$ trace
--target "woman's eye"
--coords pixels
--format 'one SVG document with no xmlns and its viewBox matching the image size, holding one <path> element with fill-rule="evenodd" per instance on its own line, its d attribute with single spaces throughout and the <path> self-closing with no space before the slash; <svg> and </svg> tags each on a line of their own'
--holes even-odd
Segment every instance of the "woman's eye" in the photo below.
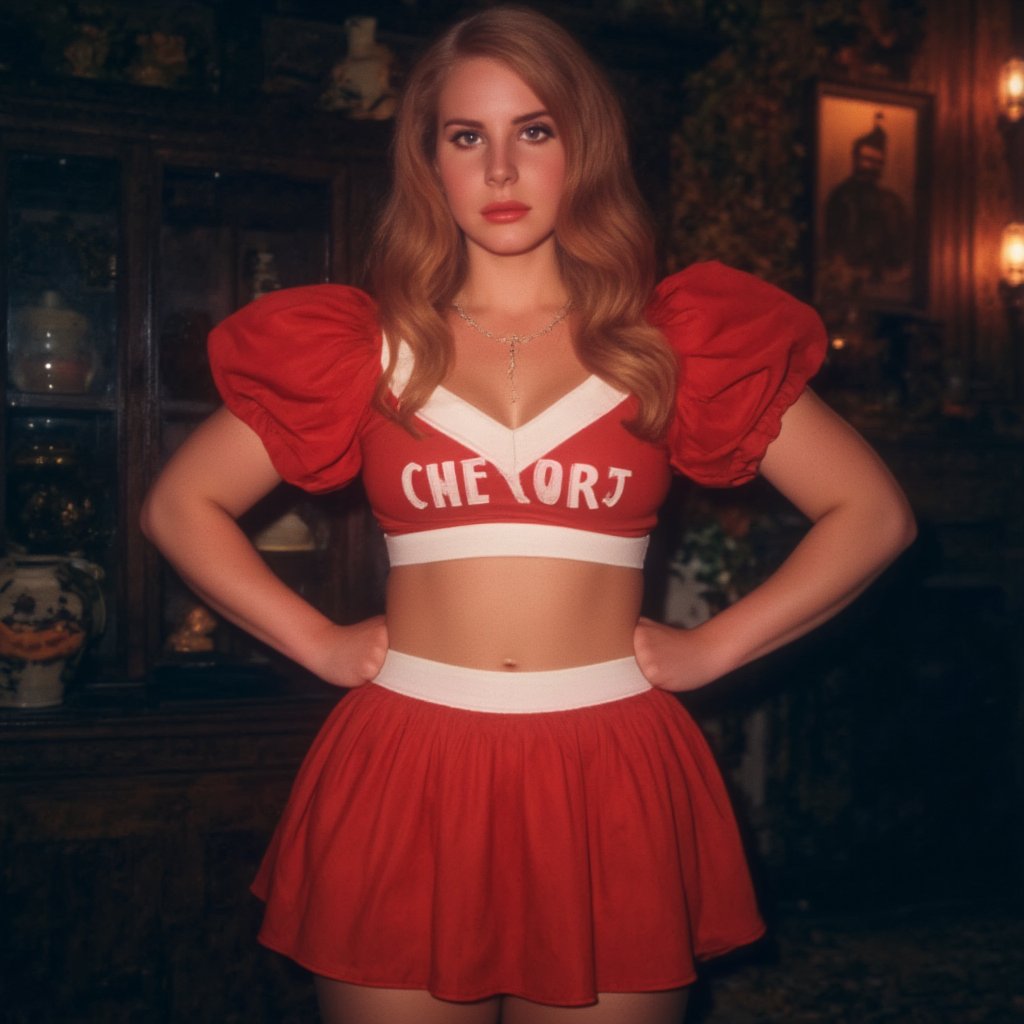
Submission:
<svg viewBox="0 0 1024 1024">
<path fill-rule="evenodd" d="M 555 133 L 551 126 L 541 123 L 527 125 L 523 130 L 522 135 L 527 141 L 534 142 L 539 142 L 554 137 Z"/>
<path fill-rule="evenodd" d="M 458 146 L 469 148 L 479 143 L 481 136 L 477 132 L 469 130 L 463 130 L 453 135 L 451 141 Z"/>
</svg>

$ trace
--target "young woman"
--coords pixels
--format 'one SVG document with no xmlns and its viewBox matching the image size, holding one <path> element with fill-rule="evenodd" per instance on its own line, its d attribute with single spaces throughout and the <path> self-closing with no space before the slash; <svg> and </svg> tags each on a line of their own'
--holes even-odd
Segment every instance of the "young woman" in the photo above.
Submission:
<svg viewBox="0 0 1024 1024">
<path fill-rule="evenodd" d="M 327 1022 L 676 1024 L 696 962 L 757 938 L 763 932 L 726 793 L 705 744 L 672 692 L 695 689 L 806 632 L 853 600 L 914 535 L 902 492 L 864 442 L 804 387 L 823 357 L 823 332 L 814 313 L 779 290 L 716 264 L 697 265 L 653 287 L 652 246 L 628 163 L 621 112 L 603 79 L 570 36 L 537 13 L 497 7 L 460 22 L 431 48 L 411 75 L 396 123 L 393 191 L 378 231 L 373 299 L 346 286 L 315 286 L 270 294 L 231 317 L 211 335 L 211 362 L 226 405 L 193 433 L 157 480 L 144 509 L 144 529 L 206 603 L 329 682 L 348 689 L 309 753 L 254 888 L 268 902 L 261 940 L 313 970 Z M 698 629 L 678 630 L 639 617 L 644 547 L 674 469 L 712 486 L 739 484 L 762 472 L 813 524 L 783 567 L 758 589 Z M 327 620 L 271 574 L 235 521 L 283 479 L 315 491 L 341 487 L 361 471 L 391 556 L 386 616 L 346 627 Z"/>
</svg>

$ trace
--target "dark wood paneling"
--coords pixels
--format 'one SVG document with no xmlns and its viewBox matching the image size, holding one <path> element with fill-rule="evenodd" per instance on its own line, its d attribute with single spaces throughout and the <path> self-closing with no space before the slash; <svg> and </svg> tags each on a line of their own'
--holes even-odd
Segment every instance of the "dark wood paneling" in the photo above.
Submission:
<svg viewBox="0 0 1024 1024">
<path fill-rule="evenodd" d="M 297 764 L 331 703 L 312 700 L 287 704 L 241 702 L 229 708 L 170 706 L 84 720 L 67 712 L 41 715 L 7 731 L 0 749 L 0 836 L 2 840 L 0 974 L 5 980 L 2 1019 L 9 1024 L 140 1021 L 282 1022 L 314 1019 L 309 978 L 256 945 L 260 906 L 247 890 L 289 790 Z"/>
</svg>

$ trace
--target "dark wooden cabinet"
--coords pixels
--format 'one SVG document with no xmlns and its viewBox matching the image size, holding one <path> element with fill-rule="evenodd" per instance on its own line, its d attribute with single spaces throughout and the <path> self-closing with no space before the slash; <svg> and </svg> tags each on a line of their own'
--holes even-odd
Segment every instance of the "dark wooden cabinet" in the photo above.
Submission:
<svg viewBox="0 0 1024 1024">
<path fill-rule="evenodd" d="M 6 1024 L 45 1024 L 196 1021 L 297 1022 L 315 1020 L 312 987 L 304 974 L 255 943 L 261 905 L 247 892 L 266 842 L 286 798 L 297 763 L 329 707 L 323 700 L 196 702 L 109 712 L 39 712 L 4 722 L 0 750 L 0 917 L 5 922 L 0 945 L 0 973 L 4 994 L 0 1017 Z"/>
<path fill-rule="evenodd" d="M 6 279 L 1 320 L 6 328 L 4 457 L 6 553 L 82 558 L 101 579 L 107 622 L 76 671 L 71 699 L 96 686 L 139 686 L 158 669 L 166 685 L 177 667 L 186 680 L 198 661 L 265 676 L 287 674 L 287 668 L 227 624 L 212 625 L 186 589 L 139 534 L 138 517 L 145 490 L 171 452 L 217 402 L 204 351 L 207 331 L 236 308 L 272 289 L 316 282 L 358 280 L 372 219 L 386 179 L 387 124 L 356 122 L 312 110 L 305 117 L 279 116 L 264 101 L 247 110 L 214 109 L 189 96 L 161 95 L 116 102 L 43 92 L 4 95 L 0 120 Z M 343 621 L 364 615 L 379 602 L 382 561 L 363 504 L 353 495 L 315 499 L 283 487 L 246 518 L 247 528 L 268 561 L 314 603 Z"/>
</svg>

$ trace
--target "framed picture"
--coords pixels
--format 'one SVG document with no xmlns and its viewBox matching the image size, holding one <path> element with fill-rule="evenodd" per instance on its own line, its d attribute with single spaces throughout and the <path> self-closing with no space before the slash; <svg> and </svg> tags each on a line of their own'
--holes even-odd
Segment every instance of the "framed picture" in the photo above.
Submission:
<svg viewBox="0 0 1024 1024">
<path fill-rule="evenodd" d="M 828 318 L 829 312 L 853 305 L 879 310 L 922 312 L 927 307 L 932 101 L 927 94 L 822 81 L 816 85 L 813 202 L 813 247 L 812 272 L 815 302 Z"/>
</svg>

